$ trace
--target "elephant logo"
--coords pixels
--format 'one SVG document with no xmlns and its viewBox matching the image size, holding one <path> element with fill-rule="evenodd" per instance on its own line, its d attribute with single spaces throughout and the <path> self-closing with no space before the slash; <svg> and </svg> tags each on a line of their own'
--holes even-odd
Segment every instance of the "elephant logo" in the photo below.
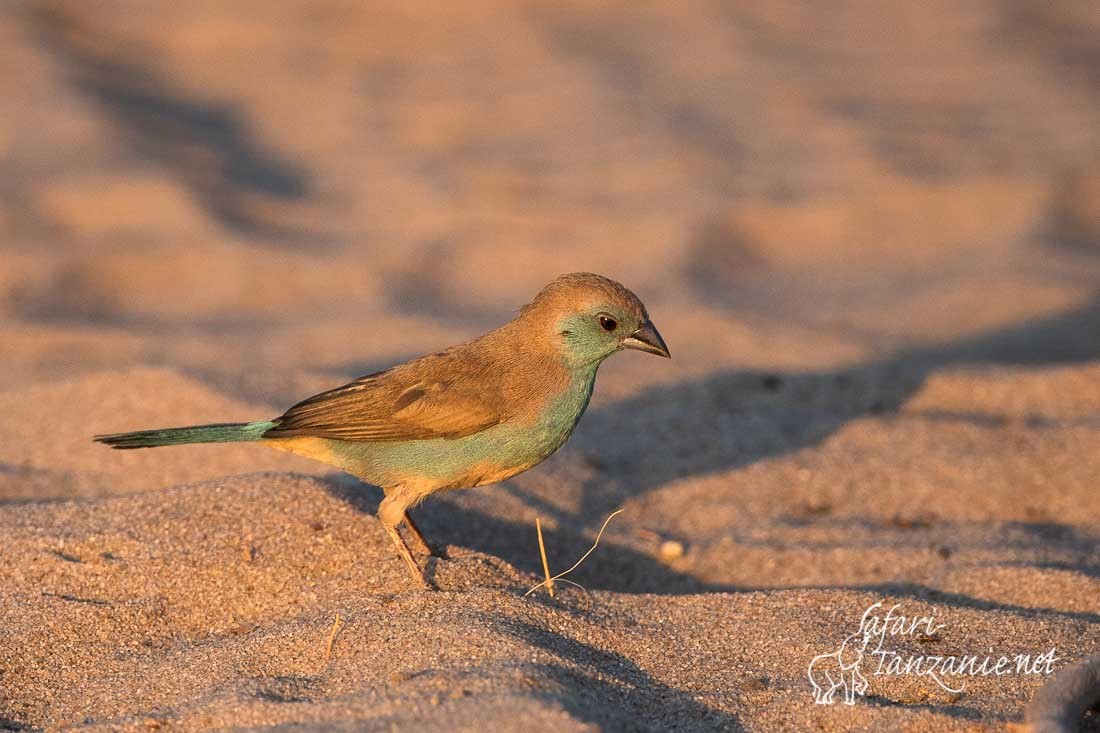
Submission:
<svg viewBox="0 0 1100 733">
<path fill-rule="evenodd" d="M 827 705 L 833 704 L 838 690 L 843 689 L 844 703 L 853 706 L 857 694 L 861 696 L 865 694 L 869 685 L 867 678 L 861 673 L 860 669 L 870 637 L 861 630 L 847 637 L 836 651 L 816 656 L 811 661 L 808 668 L 808 676 L 812 685 L 815 704 Z"/>
</svg>

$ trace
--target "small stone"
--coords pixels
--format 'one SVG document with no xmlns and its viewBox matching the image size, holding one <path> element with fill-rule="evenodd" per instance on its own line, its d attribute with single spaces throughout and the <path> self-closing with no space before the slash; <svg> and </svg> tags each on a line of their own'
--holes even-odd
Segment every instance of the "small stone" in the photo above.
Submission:
<svg viewBox="0 0 1100 733">
<path fill-rule="evenodd" d="M 741 690 L 748 692 L 756 692 L 768 689 L 769 683 L 769 679 L 766 677 L 755 677 L 747 680 L 741 684 Z"/>
<path fill-rule="evenodd" d="M 659 548 L 659 555 L 664 560 L 669 561 L 681 558 L 685 553 L 685 548 L 683 543 L 675 540 L 667 540 L 662 542 Z"/>
</svg>

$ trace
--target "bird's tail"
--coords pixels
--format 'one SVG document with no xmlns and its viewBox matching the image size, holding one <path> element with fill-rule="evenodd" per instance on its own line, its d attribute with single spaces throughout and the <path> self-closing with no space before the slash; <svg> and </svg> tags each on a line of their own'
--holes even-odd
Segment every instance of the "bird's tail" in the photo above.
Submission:
<svg viewBox="0 0 1100 733">
<path fill-rule="evenodd" d="M 264 433 L 275 425 L 271 420 L 262 422 L 214 424 L 140 431 L 116 434 L 94 436 L 94 440 L 117 449 L 132 449 L 187 444 L 255 441 L 260 439 Z"/>
</svg>

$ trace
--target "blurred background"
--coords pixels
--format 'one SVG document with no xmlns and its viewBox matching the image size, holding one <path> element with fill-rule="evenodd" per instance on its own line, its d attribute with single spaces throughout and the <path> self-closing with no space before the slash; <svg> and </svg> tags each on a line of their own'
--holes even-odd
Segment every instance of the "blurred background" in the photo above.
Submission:
<svg viewBox="0 0 1100 733">
<path fill-rule="evenodd" d="M 1042 680 L 1030 677 L 968 679 L 966 697 L 943 698 L 916 676 L 879 689 L 866 705 L 813 705 L 805 665 L 848 635 L 859 610 L 884 597 L 949 615 L 946 650 L 1039 651 L 1055 646 L 1066 663 L 1100 647 L 1100 3 L 1087 0 L 927 0 L 922 2 L 401 0 L 5 0 L 0 3 L 0 534 L 3 538 L 0 728 L 128 721 L 145 731 L 178 713 L 184 728 L 304 721 L 325 706 L 334 722 L 345 704 L 378 721 L 473 720 L 492 730 L 536 709 L 620 730 L 651 718 L 663 730 L 710 714 L 714 729 L 823 729 L 1001 730 Z M 559 273 L 583 270 L 609 275 L 639 293 L 673 353 L 672 361 L 626 352 L 602 366 L 591 407 L 566 447 L 536 469 L 491 488 L 440 495 L 413 512 L 450 560 L 430 560 L 433 582 L 450 593 L 417 596 L 373 516 L 381 493 L 320 464 L 243 444 L 116 452 L 89 440 L 98 432 L 271 418 L 305 396 L 498 327 Z M 533 520 L 540 517 L 553 570 L 571 566 L 620 507 L 599 548 L 571 578 L 595 593 L 593 614 L 516 598 L 541 574 Z M 332 674 L 313 677 L 320 644 L 346 609 Z M 526 728 L 572 730 L 559 715 Z"/>
<path fill-rule="evenodd" d="M 913 3 L 690 2 L 665 3 L 549 2 L 392 3 L 103 0 L 99 2 L 7 2 L 0 13 L 0 289 L 5 381 L 15 406 L 28 404 L 27 388 L 123 367 L 146 369 L 101 391 L 127 408 L 99 412 L 71 436 L 145 426 L 144 421 L 247 419 L 282 409 L 308 393 L 495 328 L 560 272 L 592 270 L 620 280 L 642 296 L 675 355 L 673 362 L 619 357 L 606 366 L 595 404 L 609 405 L 655 385 L 699 385 L 707 375 L 759 375 L 775 387 L 785 375 L 915 363 L 914 377 L 878 406 L 893 410 L 930 370 L 970 361 L 1046 363 L 1100 357 L 1100 10 L 1095 3 L 1053 0 Z M 169 400 L 183 379 L 213 391 L 221 401 Z M 669 392 L 668 409 L 685 416 L 710 403 Z"/>
</svg>

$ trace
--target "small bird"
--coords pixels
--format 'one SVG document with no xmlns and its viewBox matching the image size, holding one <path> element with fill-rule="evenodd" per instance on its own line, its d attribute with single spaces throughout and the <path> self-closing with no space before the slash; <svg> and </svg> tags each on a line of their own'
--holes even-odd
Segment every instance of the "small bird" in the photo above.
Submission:
<svg viewBox="0 0 1100 733">
<path fill-rule="evenodd" d="M 670 353 L 639 298 L 621 284 L 590 272 L 558 276 L 507 324 L 472 341 L 377 372 L 301 401 L 275 419 L 248 423 L 212 424 L 94 436 L 94 440 L 120 450 L 197 443 L 253 442 L 315 459 L 350 473 L 384 490 L 377 516 L 419 587 L 429 588 L 423 572 L 398 529 L 403 522 L 423 552 L 431 550 L 407 511 L 433 493 L 450 489 L 475 487 L 505 480 L 539 464 L 566 442 L 589 403 L 598 367 L 610 355 L 625 348 L 670 357 Z"/>
</svg>

